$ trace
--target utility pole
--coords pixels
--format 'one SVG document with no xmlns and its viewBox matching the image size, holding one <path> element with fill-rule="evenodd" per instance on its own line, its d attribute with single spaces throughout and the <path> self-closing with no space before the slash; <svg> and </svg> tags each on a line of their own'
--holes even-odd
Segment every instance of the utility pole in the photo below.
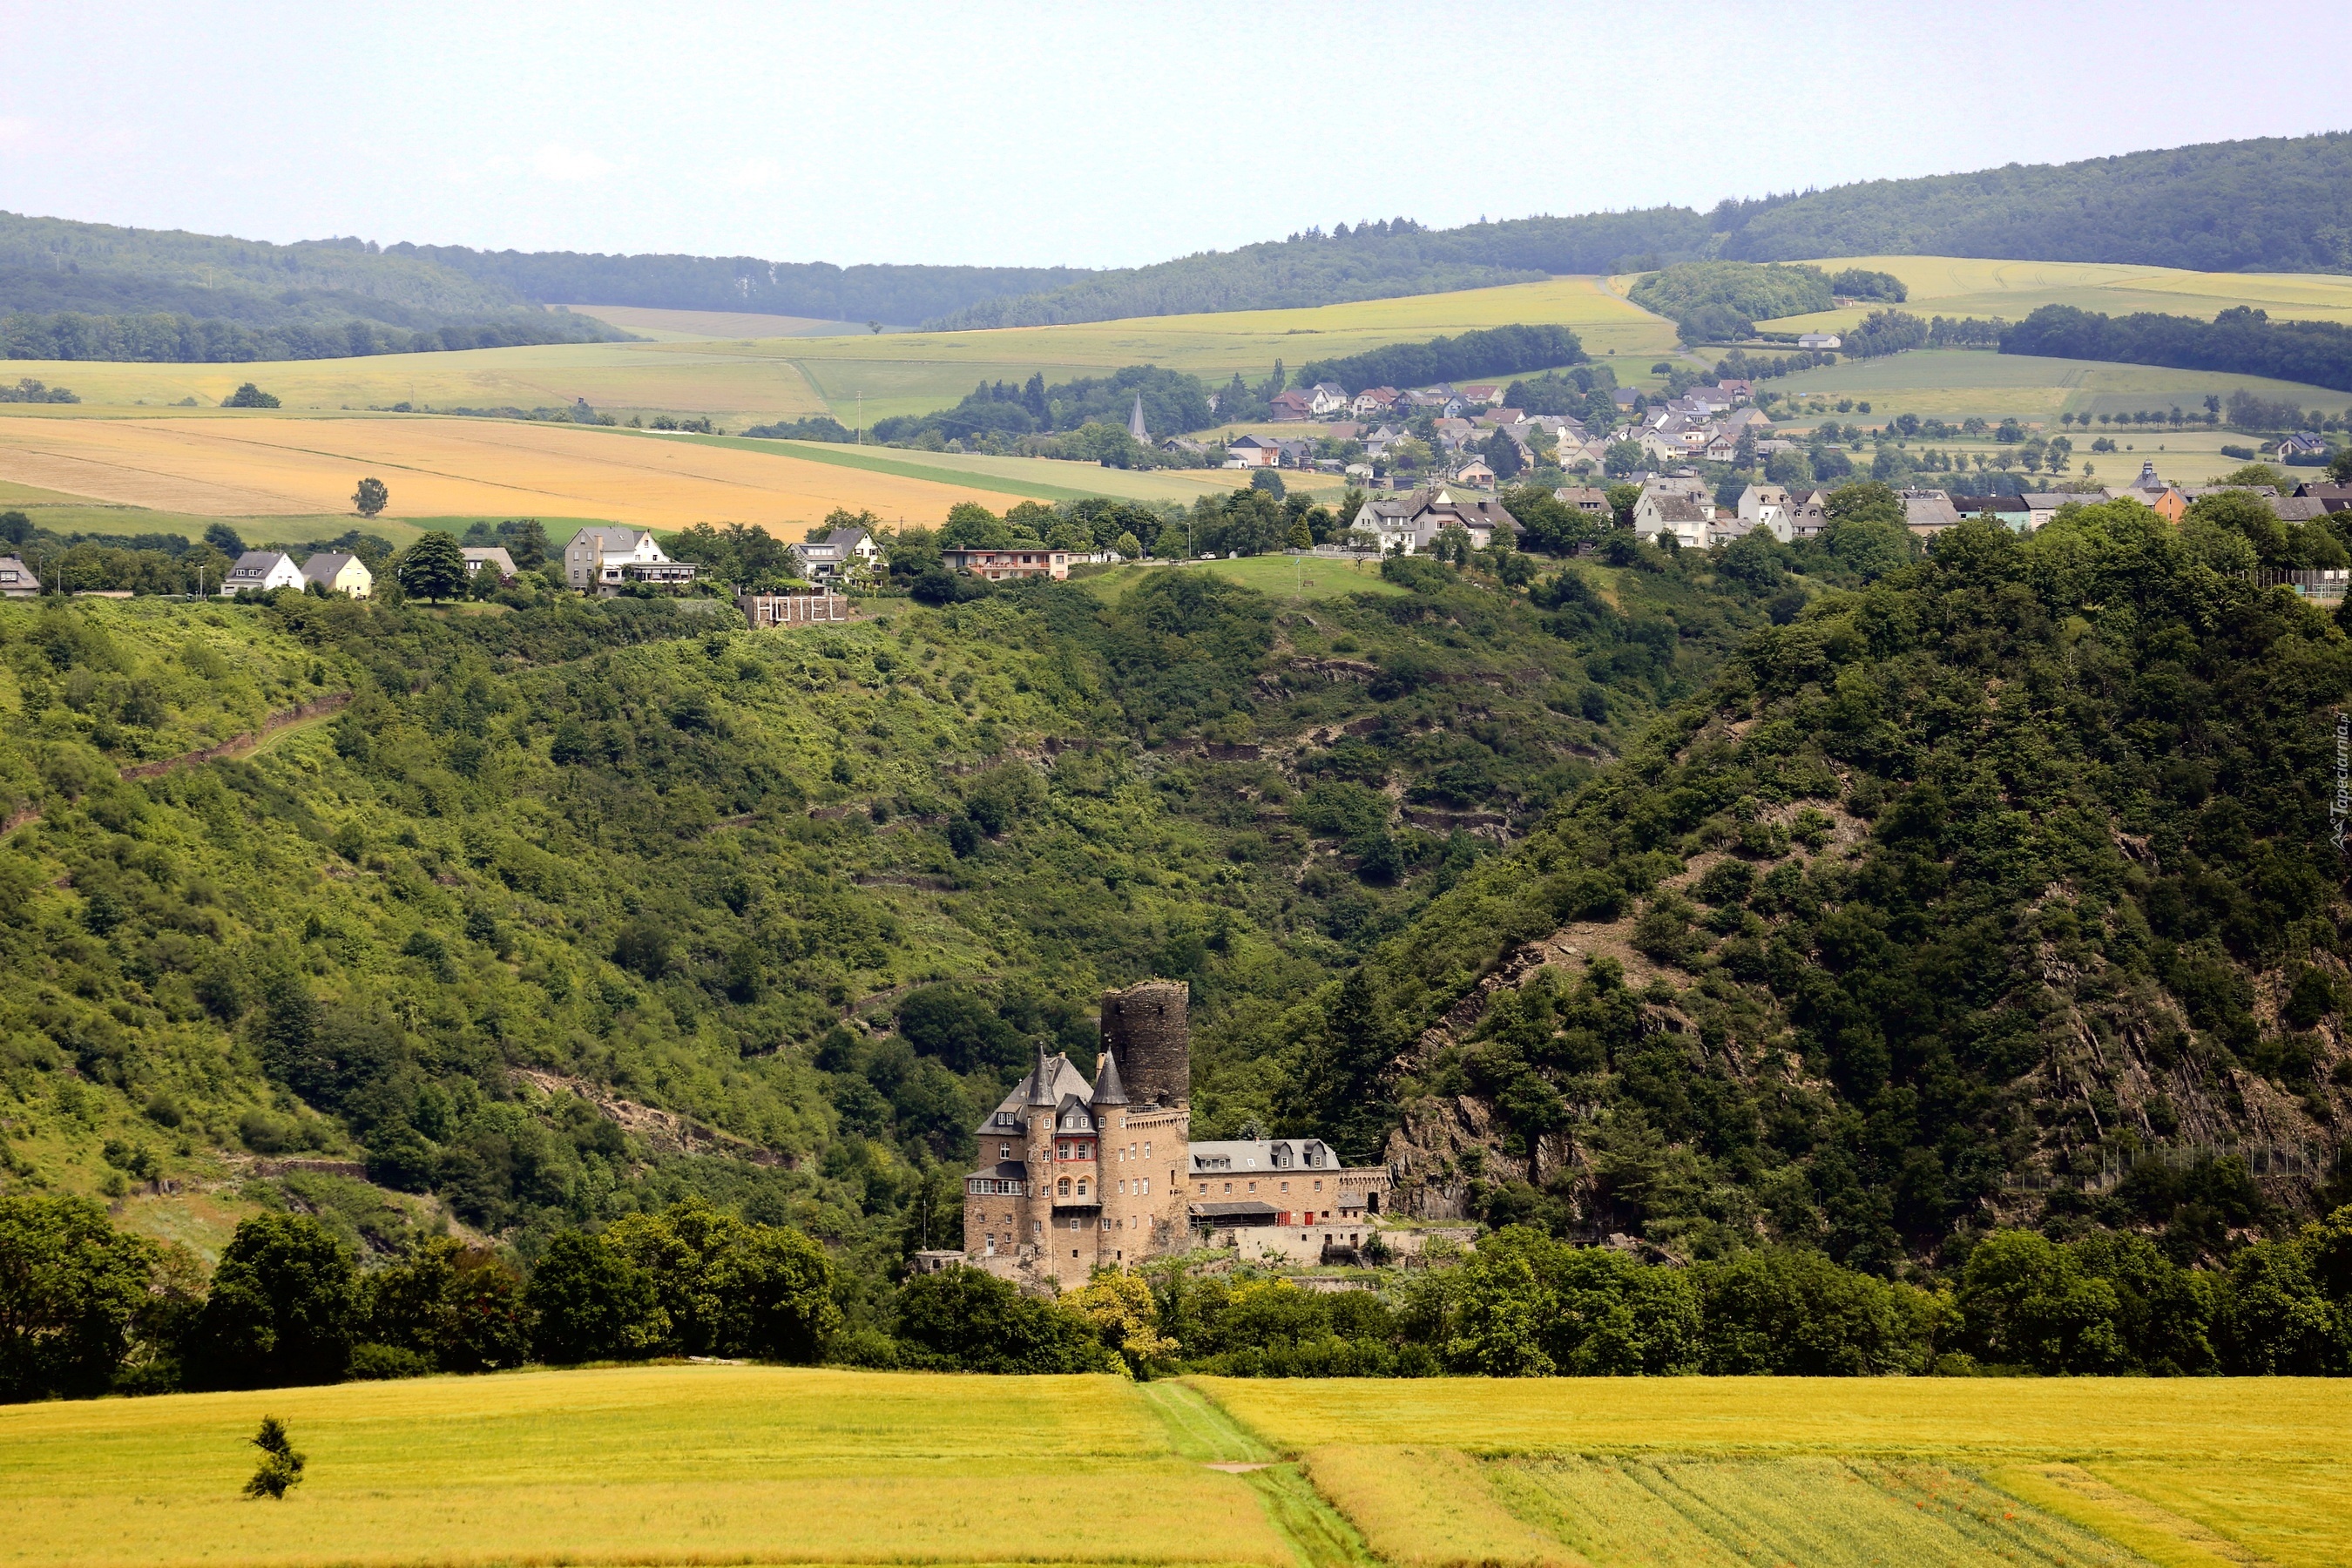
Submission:
<svg viewBox="0 0 2352 1568">
<path fill-rule="evenodd" d="M 862 446 L 862 429 L 863 426 L 862 401 L 863 395 L 861 388 L 857 393 L 856 434 L 856 445 Z"/>
</svg>

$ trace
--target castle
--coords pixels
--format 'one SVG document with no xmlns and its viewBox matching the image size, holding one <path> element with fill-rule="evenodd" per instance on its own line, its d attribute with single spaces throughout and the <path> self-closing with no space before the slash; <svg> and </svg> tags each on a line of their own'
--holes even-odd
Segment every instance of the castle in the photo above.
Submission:
<svg viewBox="0 0 2352 1568">
<path fill-rule="evenodd" d="M 1302 1246 L 1334 1221 L 1362 1226 L 1388 1187 L 1385 1169 L 1342 1170 L 1334 1152 L 1313 1138 L 1191 1144 L 1188 988 L 1183 983 L 1154 980 L 1105 994 L 1101 1004 L 1099 1067 L 1091 1085 L 1066 1056 L 1039 1053 L 1031 1070 L 977 1129 L 978 1166 L 966 1179 L 963 1258 L 995 1274 L 1070 1289 L 1084 1284 L 1097 1268 L 1114 1268 L 1188 1246 L 1193 1233 L 1297 1227 Z"/>
</svg>

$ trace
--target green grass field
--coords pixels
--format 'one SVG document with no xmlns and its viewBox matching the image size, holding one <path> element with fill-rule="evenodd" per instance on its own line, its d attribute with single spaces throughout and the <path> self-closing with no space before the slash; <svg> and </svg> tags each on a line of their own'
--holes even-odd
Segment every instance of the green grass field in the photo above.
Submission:
<svg viewBox="0 0 2352 1568">
<path fill-rule="evenodd" d="M 1205 571 L 1279 599 L 1298 598 L 1314 600 L 1351 594 L 1398 595 L 1408 591 L 1380 577 L 1378 559 L 1356 562 L 1312 556 L 1272 555 L 1248 558 L 1191 563 L 1180 568 L 1142 564 L 1119 567 L 1081 579 L 1090 590 L 1108 599 L 1122 595 L 1150 574 L 1170 570 Z"/>
<path fill-rule="evenodd" d="M 1731 1379 L 1360 1382 L 1198 1380 L 1139 1386 L 1108 1378 L 990 1378 L 719 1365 L 665 1365 L 0 1408 L 0 1565 L 211 1564 L 980 1563 L 1255 1563 L 1273 1568 L 1593 1568 L 1616 1564 L 2318 1564 L 2346 1562 L 2352 1523 L 2341 1505 L 2352 1471 L 2352 1394 L 2340 1384 L 2291 1380 L 1830 1380 Z M 304 1482 L 281 1504 L 238 1498 L 256 1457 L 245 1442 L 265 1413 L 285 1418 L 310 1463 Z"/>
</svg>

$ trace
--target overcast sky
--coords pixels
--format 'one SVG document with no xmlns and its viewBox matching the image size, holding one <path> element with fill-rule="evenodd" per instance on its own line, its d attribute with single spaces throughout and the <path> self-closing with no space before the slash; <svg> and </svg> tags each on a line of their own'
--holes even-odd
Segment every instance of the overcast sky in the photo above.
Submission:
<svg viewBox="0 0 2352 1568">
<path fill-rule="evenodd" d="M 1529 5 L 1032 5 L 454 4 L 120 5 L 0 0 L 0 209 L 287 241 L 337 234 L 499 247 L 739 254 L 789 260 L 1132 265 L 1372 216 L 1410 216 L 1428 224 L 1676 203 L 1706 207 L 1726 195 L 2352 126 L 2352 117 L 2293 40 L 2336 37 L 2344 16 L 2336 6 L 2255 4 Z"/>
</svg>

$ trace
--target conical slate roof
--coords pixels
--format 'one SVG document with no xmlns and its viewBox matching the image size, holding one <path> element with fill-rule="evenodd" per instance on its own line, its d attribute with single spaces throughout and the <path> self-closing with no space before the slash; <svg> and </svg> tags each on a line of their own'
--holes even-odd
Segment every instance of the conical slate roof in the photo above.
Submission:
<svg viewBox="0 0 2352 1568">
<path fill-rule="evenodd" d="M 1097 1107 L 1117 1105 L 1121 1106 L 1129 1103 L 1119 1077 L 1114 1055 L 1107 1049 L 1103 1054 L 1099 1071 L 1091 1093 L 1091 1103 Z"/>
<path fill-rule="evenodd" d="M 1033 1107 L 1053 1107 L 1057 1101 L 1053 1088 L 1054 1075 L 1042 1044 L 1037 1048 L 1035 1064 L 1026 1087 L 1025 1103 Z"/>
<path fill-rule="evenodd" d="M 1148 443 L 1150 437 L 1145 423 L 1139 392 L 1134 399 L 1129 424 L 1129 434 L 1139 442 Z"/>
</svg>

